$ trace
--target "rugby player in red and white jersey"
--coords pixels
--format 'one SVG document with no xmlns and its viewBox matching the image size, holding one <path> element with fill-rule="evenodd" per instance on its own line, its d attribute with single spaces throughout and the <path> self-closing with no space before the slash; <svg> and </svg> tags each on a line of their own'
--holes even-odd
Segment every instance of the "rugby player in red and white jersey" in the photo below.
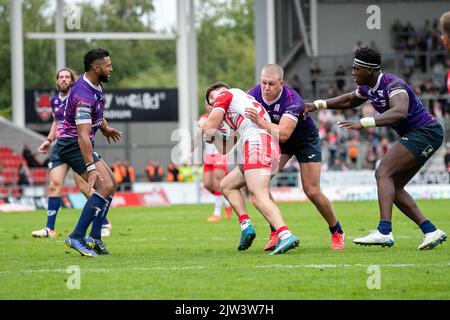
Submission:
<svg viewBox="0 0 450 320">
<path fill-rule="evenodd" d="M 215 206 L 213 214 L 208 219 L 209 222 L 217 222 L 222 220 L 221 211 L 223 205 L 225 205 L 226 219 L 230 219 L 232 215 L 232 210 L 231 206 L 224 198 L 220 190 L 220 184 L 222 180 L 228 172 L 227 156 L 218 152 L 217 148 L 213 144 L 205 143 L 203 151 L 203 183 L 205 188 L 214 195 L 215 201 Z M 200 116 L 198 129 L 200 137 L 202 133 L 202 125 L 208 117 L 209 113 L 213 108 L 205 102 L 205 107 L 208 112 Z"/>
<path fill-rule="evenodd" d="M 239 251 L 249 249 L 256 235 L 247 212 L 244 199 L 240 190 L 246 185 L 256 208 L 277 231 L 280 239 L 271 255 L 283 253 L 298 246 L 299 240 L 290 231 L 286 225 L 279 209 L 270 196 L 269 186 L 272 176 L 277 172 L 278 168 L 280 153 L 278 142 L 273 140 L 272 135 L 267 131 L 260 128 L 249 119 L 244 117 L 246 108 L 255 108 L 260 116 L 267 121 L 271 121 L 267 112 L 256 100 L 241 89 L 231 89 L 226 83 L 218 82 L 208 88 L 206 95 L 206 100 L 213 108 L 207 119 L 202 125 L 202 129 L 206 137 L 211 143 L 215 138 L 216 131 L 224 120 L 231 128 L 239 132 L 242 141 L 243 163 L 230 172 L 222 181 L 220 186 L 222 193 L 232 206 L 239 218 L 241 229 L 241 239 L 238 247 Z"/>
</svg>

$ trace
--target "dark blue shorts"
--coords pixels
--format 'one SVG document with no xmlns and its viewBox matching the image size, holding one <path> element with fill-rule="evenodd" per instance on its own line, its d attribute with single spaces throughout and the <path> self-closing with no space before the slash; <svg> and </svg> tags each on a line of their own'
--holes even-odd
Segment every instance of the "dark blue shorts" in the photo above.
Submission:
<svg viewBox="0 0 450 320">
<path fill-rule="evenodd" d="M 84 174 L 86 171 L 86 164 L 82 155 L 80 148 L 78 144 L 78 138 L 61 138 L 60 140 L 59 138 L 55 147 L 60 160 L 68 164 L 73 171 L 80 175 Z M 94 150 L 93 155 L 94 162 L 100 161 L 100 157 Z"/>
<path fill-rule="evenodd" d="M 48 165 L 49 171 L 65 163 L 61 160 L 57 152 L 56 143 L 52 148 L 50 158 Z"/>
<path fill-rule="evenodd" d="M 403 145 L 423 164 L 439 149 L 443 142 L 444 134 L 443 126 L 436 121 L 428 125 L 418 128 L 414 129 L 410 131 L 400 138 L 399 142 Z"/>
<path fill-rule="evenodd" d="M 313 163 L 322 162 L 321 142 L 319 136 L 318 132 L 317 130 L 307 135 L 299 141 L 296 141 L 292 143 L 289 141 L 286 143 L 280 144 L 281 154 L 287 154 L 291 156 L 295 155 L 299 163 Z"/>
</svg>

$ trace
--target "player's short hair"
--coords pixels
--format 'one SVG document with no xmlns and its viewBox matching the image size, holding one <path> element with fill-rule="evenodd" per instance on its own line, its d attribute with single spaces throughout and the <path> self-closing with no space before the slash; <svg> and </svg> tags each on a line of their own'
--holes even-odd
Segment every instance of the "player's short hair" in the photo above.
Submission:
<svg viewBox="0 0 450 320">
<path fill-rule="evenodd" d="M 71 69 L 66 67 L 61 69 L 57 72 L 56 77 L 56 79 L 57 81 L 61 72 L 66 71 L 70 73 L 71 78 L 72 82 L 75 82 L 76 80 L 76 75 L 74 71 Z"/>
<path fill-rule="evenodd" d="M 207 89 L 205 99 L 206 97 L 206 103 L 207 101 L 208 105 L 212 106 L 211 102 L 209 98 L 210 93 L 213 91 L 223 87 L 227 89 L 230 89 L 230 86 L 227 84 L 223 82 L 216 82 Z"/>
<path fill-rule="evenodd" d="M 359 47 L 355 50 L 354 57 L 359 61 L 363 62 L 368 65 L 373 65 L 378 66 L 373 68 L 378 69 L 379 69 L 381 65 L 382 61 L 381 55 L 376 49 L 365 46 L 361 47 Z"/>
<path fill-rule="evenodd" d="M 109 57 L 109 53 L 107 50 L 100 48 L 96 48 L 98 49 L 93 49 L 88 52 L 84 55 L 84 68 L 85 72 L 87 72 L 92 68 L 93 64 L 96 60 L 102 59 L 106 57 Z"/>
<path fill-rule="evenodd" d="M 268 64 L 262 69 L 261 74 L 274 74 L 278 76 L 280 80 L 284 80 L 284 71 L 282 67 L 280 65 L 276 64 Z"/>
<path fill-rule="evenodd" d="M 450 11 L 443 13 L 440 19 L 441 30 L 442 34 L 444 34 L 450 37 Z"/>
</svg>

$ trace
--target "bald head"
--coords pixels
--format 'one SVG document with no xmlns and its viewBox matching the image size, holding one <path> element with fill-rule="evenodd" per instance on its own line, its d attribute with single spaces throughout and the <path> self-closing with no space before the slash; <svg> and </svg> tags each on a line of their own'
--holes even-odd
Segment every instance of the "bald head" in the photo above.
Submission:
<svg viewBox="0 0 450 320">
<path fill-rule="evenodd" d="M 277 100 L 281 93 L 283 89 L 284 81 L 284 72 L 281 66 L 274 64 L 268 64 L 262 69 L 261 74 L 260 81 L 263 98 L 267 101 L 271 102 Z"/>
<path fill-rule="evenodd" d="M 261 76 L 265 75 L 269 75 L 274 77 L 282 81 L 284 80 L 284 72 L 283 68 L 279 65 L 275 64 L 268 64 L 263 68 L 261 72 Z"/>
<path fill-rule="evenodd" d="M 450 11 L 448 11 L 443 14 L 440 19 L 441 32 L 442 32 L 441 38 L 444 45 L 449 52 L 450 52 Z"/>
</svg>

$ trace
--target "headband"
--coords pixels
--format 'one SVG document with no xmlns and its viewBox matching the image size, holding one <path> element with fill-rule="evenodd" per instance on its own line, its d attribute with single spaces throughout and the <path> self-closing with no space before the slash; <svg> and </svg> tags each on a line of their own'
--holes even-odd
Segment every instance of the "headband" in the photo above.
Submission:
<svg viewBox="0 0 450 320">
<path fill-rule="evenodd" d="M 363 67 L 368 68 L 380 69 L 380 64 L 366 62 L 355 58 L 353 64 L 354 62 L 354 66 L 355 65 Z"/>
</svg>

